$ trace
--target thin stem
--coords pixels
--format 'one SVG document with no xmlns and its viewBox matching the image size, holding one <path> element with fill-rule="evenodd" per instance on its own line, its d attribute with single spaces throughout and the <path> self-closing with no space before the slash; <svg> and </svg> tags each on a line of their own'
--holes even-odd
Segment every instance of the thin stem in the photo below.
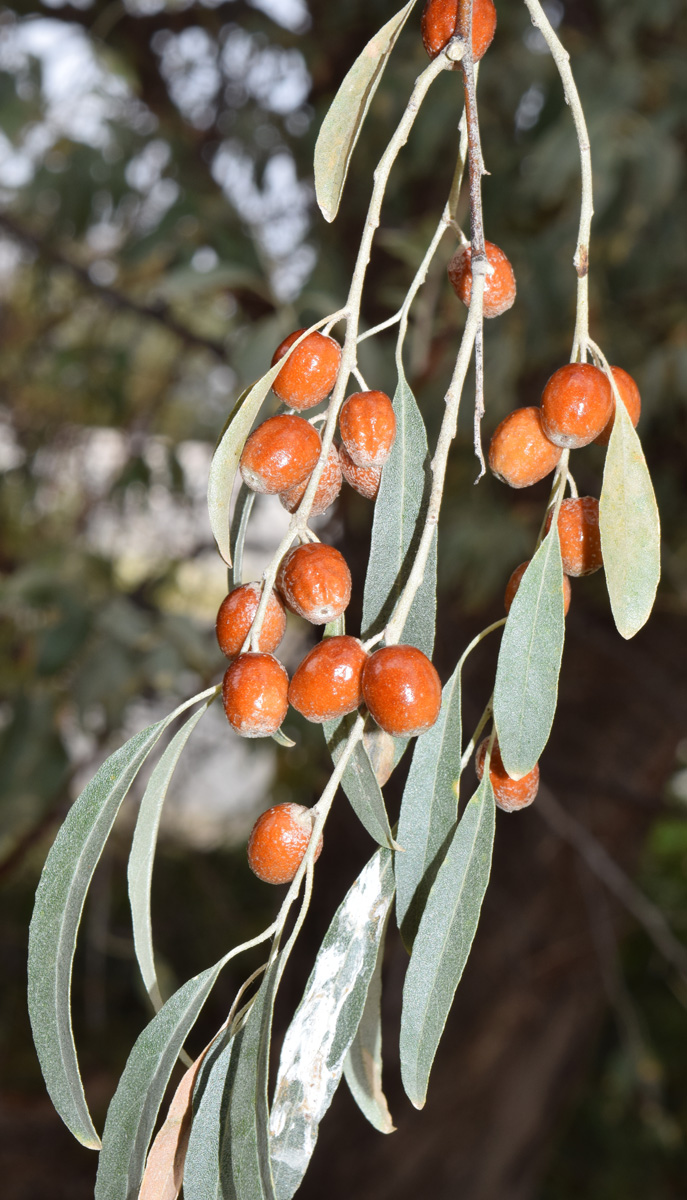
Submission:
<svg viewBox="0 0 687 1200">
<path fill-rule="evenodd" d="M 571 361 L 585 360 L 589 336 L 589 311 L 588 282 L 590 233 L 593 214 L 593 183 L 590 142 L 582 105 L 570 65 L 569 55 L 557 36 L 538 0 L 524 0 L 530 14 L 532 22 L 541 33 L 553 57 L 561 79 L 566 101 L 571 110 L 575 126 L 579 148 L 582 184 L 581 207 L 577 245 L 573 261 L 577 275 L 577 293 L 576 320 Z"/>
<path fill-rule="evenodd" d="M 475 636 L 463 652 L 457 664 L 458 670 L 461 671 L 465 662 L 474 649 L 490 634 L 505 625 L 508 618 L 504 617 L 491 624 Z"/>
<path fill-rule="evenodd" d="M 492 694 L 481 716 L 470 740 L 461 758 L 461 777 L 465 768 L 469 762 L 475 750 L 478 741 L 486 725 L 492 716 L 493 706 L 493 694 Z M 454 784 L 454 790 L 458 786 Z"/>
<path fill-rule="evenodd" d="M 568 469 L 567 474 L 567 483 L 569 487 L 571 498 L 578 498 L 579 494 L 575 480 L 570 471 Z"/>
</svg>

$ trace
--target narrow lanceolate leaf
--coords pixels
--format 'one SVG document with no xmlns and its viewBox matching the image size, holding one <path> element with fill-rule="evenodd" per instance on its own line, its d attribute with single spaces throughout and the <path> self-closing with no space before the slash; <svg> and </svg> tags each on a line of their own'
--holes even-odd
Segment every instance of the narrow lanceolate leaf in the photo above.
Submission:
<svg viewBox="0 0 687 1200">
<path fill-rule="evenodd" d="M 437 722 L 429 731 L 417 740 L 400 810 L 397 840 L 404 852 L 397 854 L 395 864 L 397 893 L 396 898 L 397 921 L 406 945 L 411 948 L 429 892 L 446 850 L 457 820 L 457 800 L 453 785 L 461 776 L 461 682 L 458 667 L 443 688 L 441 711 Z"/>
<path fill-rule="evenodd" d="M 161 1103 L 173 1069 L 186 1037 L 193 1026 L 227 958 L 186 982 L 165 1004 L 137 1039 L 109 1108 L 104 1131 L 95 1191 L 95 1200 L 137 1200 L 142 1179 L 147 1152 Z"/>
<path fill-rule="evenodd" d="M 278 744 L 285 748 L 293 748 L 296 744 L 293 740 L 286 735 L 281 728 L 271 735 L 271 738 Z"/>
<path fill-rule="evenodd" d="M 381 1011 L 383 950 L 385 930 L 380 941 L 375 968 L 370 981 L 367 997 L 357 1032 L 344 1062 L 344 1076 L 352 1095 L 367 1120 L 379 1131 L 386 1134 L 393 1132 L 394 1127 L 382 1086 L 382 1036 Z"/>
<path fill-rule="evenodd" d="M 243 555 L 246 533 L 256 494 L 242 483 L 239 489 L 230 528 L 230 557 L 232 562 L 231 575 L 231 585 L 236 588 L 242 584 Z"/>
<path fill-rule="evenodd" d="M 163 1125 L 156 1136 L 147 1159 L 144 1175 L 137 1200 L 177 1200 L 182 1188 L 184 1167 L 191 1127 L 193 1093 L 197 1078 L 207 1052 L 206 1049 L 185 1073 L 176 1090 Z"/>
<path fill-rule="evenodd" d="M 284 1038 L 270 1121 L 272 1168 L 277 1200 L 291 1200 L 302 1179 L 317 1141 L 319 1123 L 330 1104 L 343 1072 L 344 1062 L 360 1022 L 394 891 L 392 854 L 380 849 L 361 872 L 335 915 L 318 954 L 303 997 Z"/>
<path fill-rule="evenodd" d="M 336 217 L 351 157 L 372 99 L 378 86 L 389 57 L 404 24 L 416 1 L 410 1 L 373 36 L 351 68 L 342 83 L 321 127 L 315 148 L 314 163 L 315 186 L 318 204 L 326 220 L 331 223 Z"/>
<path fill-rule="evenodd" d="M 384 630 L 412 567 L 426 512 L 430 485 L 426 431 L 420 411 L 405 378 L 401 375 L 394 399 L 397 427 L 396 441 L 383 470 L 380 489 L 375 505 L 369 560 L 363 600 L 363 639 Z M 436 538 L 435 534 L 422 583 L 417 593 L 402 633 L 402 641 L 416 646 L 431 658 L 434 643 L 436 608 Z"/>
<path fill-rule="evenodd" d="M 188 720 L 172 740 L 152 772 L 139 809 L 128 865 L 128 887 L 131 910 L 135 951 L 145 986 L 156 1012 L 163 1004 L 155 969 L 151 917 L 151 890 L 153 867 L 161 813 L 174 770 L 192 732 L 214 698 L 214 693 Z"/>
<path fill-rule="evenodd" d="M 80 1076 L 71 1022 L 71 980 L 77 933 L 89 884 L 118 812 L 135 776 L 166 727 L 184 710 L 216 693 L 214 687 L 182 704 L 169 716 L 143 730 L 107 759 L 72 806 L 48 856 L 37 891 L 29 938 L 28 979 L 28 1002 L 34 1040 L 46 1084 L 55 1108 L 77 1139 L 90 1148 L 98 1149 L 100 1143 L 87 1107 Z"/>
<path fill-rule="evenodd" d="M 607 452 L 600 503 L 599 519 L 604 567 L 613 616 L 619 632 L 626 639 L 632 638 L 647 621 L 652 609 L 660 576 L 660 526 L 659 515 L 651 480 L 640 443 L 624 405 L 616 404 L 616 416 Z"/>
<path fill-rule="evenodd" d="M 349 760 L 342 779 L 342 787 L 355 813 L 371 837 L 381 845 L 387 847 L 395 846 L 381 790 L 364 744 L 358 743 Z M 340 757 L 355 721 L 355 714 L 351 714 L 338 721 L 325 722 L 323 727 L 327 744 L 335 764 Z"/>
<path fill-rule="evenodd" d="M 194 1101 L 194 1113 L 184 1170 L 184 1200 L 224 1200 L 220 1172 L 221 1144 L 225 1129 L 226 1112 L 230 1083 L 229 1072 L 236 1041 L 232 1038 L 218 1046 L 216 1052 L 211 1051 L 204 1065 Z"/>
<path fill-rule="evenodd" d="M 232 554 L 230 506 L 234 483 L 244 445 L 262 405 L 285 361 L 306 336 L 325 322 L 321 320 L 302 334 L 285 355 L 256 382 L 242 393 L 232 410 L 212 459 L 209 476 L 207 499 L 211 528 L 221 556 L 228 565 L 232 566 Z"/>
<path fill-rule="evenodd" d="M 515 778 L 521 778 L 533 769 L 548 740 L 556 709 L 559 677 L 565 632 L 563 577 L 558 529 L 554 525 L 534 556 L 521 581 L 508 616 L 499 652 L 494 695 L 494 715 L 501 755 L 507 772 Z"/>
<path fill-rule="evenodd" d="M 482 782 L 465 809 L 429 895 L 415 940 L 404 986 L 400 1041 L 401 1072 L 405 1089 L 412 1103 L 420 1109 L 425 1103 L 429 1075 L 441 1035 L 474 938 L 490 873 L 495 822 L 494 797 L 487 769 Z"/>
</svg>

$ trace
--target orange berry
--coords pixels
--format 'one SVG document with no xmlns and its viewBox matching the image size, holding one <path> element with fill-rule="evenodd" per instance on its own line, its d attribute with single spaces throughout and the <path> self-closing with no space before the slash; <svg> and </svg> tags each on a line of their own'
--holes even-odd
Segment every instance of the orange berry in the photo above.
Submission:
<svg viewBox="0 0 687 1200">
<path fill-rule="evenodd" d="M 503 764 L 497 740 L 495 739 L 492 748 L 490 763 L 490 778 L 497 806 L 505 812 L 513 812 L 529 806 L 534 800 L 538 792 L 540 777 L 538 764 L 520 780 L 513 780 L 507 773 Z M 481 781 L 484 771 L 484 766 L 489 739 L 485 738 L 478 747 L 475 764 L 477 776 Z"/>
<path fill-rule="evenodd" d="M 562 502 L 558 519 L 558 527 L 564 574 L 576 577 L 590 574 L 600 569 L 603 564 L 599 525 L 599 501 L 592 497 L 568 498 Z M 546 523 L 546 533 L 550 528 L 553 514 L 549 513 Z"/>
<path fill-rule="evenodd" d="M 264 882 L 275 884 L 289 883 L 294 878 L 305 854 L 312 835 L 314 820 L 311 810 L 301 805 L 293 803 L 283 803 L 270 808 L 258 818 L 250 835 L 247 848 L 248 864 L 255 875 Z M 313 860 L 318 859 L 322 849 L 323 841 L 321 835 Z"/>
<path fill-rule="evenodd" d="M 492 437 L 489 452 L 489 464 L 493 474 L 503 482 L 514 488 L 527 487 L 545 478 L 558 464 L 562 451 L 548 440 L 543 431 L 539 409 L 532 406 L 514 410 L 499 424 Z"/>
<path fill-rule="evenodd" d="M 281 663 L 269 653 L 247 652 L 238 656 L 227 670 L 223 678 L 222 695 L 225 712 L 233 729 L 242 736 L 251 738 L 268 736 L 278 730 L 287 712 L 288 675 Z"/>
<path fill-rule="evenodd" d="M 621 398 L 627 410 L 633 425 L 636 429 L 641 411 L 641 396 L 635 380 L 625 371 L 621 368 L 612 366 L 611 371 Z M 596 444 L 607 446 L 615 420 L 615 397 L 613 397 L 613 413 L 611 418 L 600 434 L 594 439 Z"/>
<path fill-rule="evenodd" d="M 335 619 L 344 612 L 350 600 L 352 583 L 350 572 L 343 556 L 334 547 L 321 543 L 309 543 L 290 550 L 282 560 L 277 577 L 277 586 L 287 607 L 313 624 L 325 624 Z"/>
<path fill-rule="evenodd" d="M 542 426 L 546 435 L 555 445 L 569 449 L 580 448 L 590 443 L 603 431 L 613 414 L 613 395 L 610 383 L 603 371 L 591 364 L 585 363 L 570 363 L 555 371 L 545 386 L 541 402 Z"/>
<path fill-rule="evenodd" d="M 311 511 L 311 516 L 322 515 L 330 506 L 338 496 L 342 485 L 342 472 L 337 448 L 332 445 L 314 495 Z M 279 499 L 284 508 L 291 513 L 295 512 L 303 499 L 310 477 L 309 475 L 305 480 L 280 494 Z"/>
<path fill-rule="evenodd" d="M 441 705 L 441 683 L 437 672 L 430 660 L 418 649 L 409 645 L 394 645 L 379 649 L 369 656 L 363 670 L 362 678 L 364 699 L 371 714 L 380 727 L 394 736 L 414 736 L 428 730 L 437 720 Z"/>
<path fill-rule="evenodd" d="M 381 467 L 387 459 L 394 442 L 396 431 L 396 419 L 391 400 L 385 393 L 377 391 L 358 392 L 348 397 L 341 410 L 339 420 L 341 438 L 350 459 L 358 468 Z"/>
<path fill-rule="evenodd" d="M 273 383 L 273 391 L 284 403 L 300 411 L 311 408 L 321 402 L 331 392 L 338 374 L 341 357 L 341 347 L 335 339 L 314 331 L 294 350 Z M 301 329 L 293 332 L 279 345 L 272 358 L 273 367 L 305 330 Z"/>
<path fill-rule="evenodd" d="M 261 423 L 247 439 L 240 460 L 241 475 L 247 487 L 256 492 L 270 494 L 278 494 L 298 484 L 312 473 L 321 452 L 321 441 L 319 433 L 308 421 L 298 416 L 285 414 L 272 417 Z"/>
<path fill-rule="evenodd" d="M 345 447 L 341 446 L 339 450 L 340 460 L 343 476 L 349 485 L 360 494 L 369 500 L 375 500 L 379 491 L 382 467 L 359 467 L 354 463 Z"/>
<path fill-rule="evenodd" d="M 531 560 L 526 560 L 515 569 L 509 579 L 506 588 L 504 598 L 504 607 L 507 614 L 509 612 L 514 598 L 516 594 L 525 571 Z M 564 574 L 563 579 L 564 607 L 564 615 L 568 614 L 571 598 L 571 586 L 567 575 Z"/>
<path fill-rule="evenodd" d="M 249 632 L 259 605 L 262 591 L 260 582 L 250 582 L 233 589 L 223 600 L 218 612 L 216 624 L 216 634 L 220 649 L 225 656 L 232 659 L 239 653 Z M 286 627 L 286 618 L 283 606 L 277 592 L 271 591 L 259 637 L 259 650 L 270 654 L 277 648 L 283 638 Z"/>
<path fill-rule="evenodd" d="M 422 14 L 421 29 L 424 46 L 430 58 L 436 57 L 456 33 L 464 36 L 459 16 L 459 0 L 427 0 Z M 472 22 L 472 39 L 473 57 L 475 61 L 481 59 L 491 43 L 495 33 L 497 17 L 495 7 L 492 0 L 474 0 Z"/>
<path fill-rule="evenodd" d="M 483 296 L 483 314 L 485 318 L 494 318 L 506 311 L 513 305 L 516 295 L 516 283 L 512 267 L 505 253 L 493 243 L 485 241 L 485 249 L 488 262 L 494 272 L 486 274 Z M 466 307 L 469 306 L 472 289 L 471 246 L 460 247 L 448 265 L 449 280 L 456 294 Z"/>
<path fill-rule="evenodd" d="M 363 701 L 361 677 L 367 655 L 359 639 L 344 635 L 326 638 L 313 648 L 304 658 L 295 672 L 290 684 L 288 697 L 291 705 L 310 721 L 319 723 L 343 716 L 357 709 Z"/>
</svg>

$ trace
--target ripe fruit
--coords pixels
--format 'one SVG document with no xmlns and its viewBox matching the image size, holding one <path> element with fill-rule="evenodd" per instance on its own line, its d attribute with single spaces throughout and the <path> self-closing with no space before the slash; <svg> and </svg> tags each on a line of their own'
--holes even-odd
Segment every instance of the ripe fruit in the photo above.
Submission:
<svg viewBox="0 0 687 1200">
<path fill-rule="evenodd" d="M 541 404 L 542 427 L 547 437 L 558 446 L 571 449 L 583 447 L 593 441 L 605 428 L 613 414 L 613 396 L 611 386 L 605 374 L 599 368 L 587 363 L 569 363 L 555 372 L 548 381 L 544 389 Z"/>
<path fill-rule="evenodd" d="M 345 447 L 341 446 L 339 450 L 340 460 L 343 476 L 347 482 L 351 486 L 360 494 L 368 499 L 375 500 L 379 490 L 381 479 L 382 467 L 359 467 L 354 463 Z"/>
<path fill-rule="evenodd" d="M 247 848 L 248 864 L 255 875 L 264 882 L 275 884 L 289 883 L 294 878 L 305 854 L 312 835 L 314 818 L 310 809 L 296 803 L 283 803 L 270 808 L 259 817 L 251 832 Z M 319 858 L 324 840 L 320 837 L 314 856 L 314 862 Z"/>
<path fill-rule="evenodd" d="M 603 565 L 599 525 L 599 501 L 592 497 L 569 498 L 562 502 L 558 519 L 558 527 L 564 574 L 577 577 L 593 573 Z M 546 532 L 550 529 L 552 515 L 550 512 L 546 522 Z"/>
<path fill-rule="evenodd" d="M 270 654 L 259 652 L 248 652 L 239 655 L 225 673 L 222 688 L 222 698 L 227 719 L 236 732 L 245 737 L 261 737 L 270 735 L 278 730 L 287 712 L 288 675 L 280 662 Z"/>
<path fill-rule="evenodd" d="M 485 246 L 488 263 L 493 269 L 492 274 L 486 273 L 483 296 L 483 314 L 485 318 L 497 317 L 513 305 L 516 295 L 516 284 L 513 270 L 508 258 L 500 248 L 487 240 Z M 469 306 L 472 289 L 471 246 L 460 247 L 448 265 L 449 280 L 456 294 L 466 307 Z"/>
<path fill-rule="evenodd" d="M 293 415 L 278 415 L 268 419 L 256 428 L 246 441 L 240 460 L 241 475 L 248 488 L 258 493 L 277 494 L 298 484 L 312 473 L 321 452 L 321 439 L 316 429 L 303 418 Z"/>
<path fill-rule="evenodd" d="M 314 406 L 328 396 L 336 381 L 341 359 L 341 347 L 335 339 L 314 331 L 294 350 L 273 383 L 273 391 L 284 403 L 300 411 Z M 279 345 L 272 358 L 272 367 L 276 364 L 304 331 L 300 329 L 292 333 Z"/>
<path fill-rule="evenodd" d="M 361 677 L 367 655 L 359 639 L 344 635 L 326 638 L 313 648 L 304 658 L 294 674 L 290 684 L 288 696 L 290 704 L 311 722 L 322 722 L 343 716 L 359 707 L 363 700 Z"/>
<path fill-rule="evenodd" d="M 492 437 L 489 452 L 489 465 L 494 475 L 509 486 L 516 488 L 527 487 L 545 478 L 558 464 L 562 451 L 548 440 L 543 431 L 539 409 L 535 407 L 524 407 L 513 411 L 499 424 Z"/>
<path fill-rule="evenodd" d="M 277 586 L 287 607 L 313 624 L 325 624 L 341 615 L 350 601 L 352 581 L 348 567 L 342 555 L 334 547 L 321 543 L 309 543 L 290 550 L 282 560 L 277 577 Z"/>
<path fill-rule="evenodd" d="M 526 560 L 515 569 L 509 579 L 506 588 L 504 598 L 504 607 L 507 614 L 509 612 L 514 598 L 518 590 L 521 581 L 530 560 Z M 571 596 L 571 586 L 567 575 L 563 575 L 564 614 L 567 615 L 570 606 Z"/>
<path fill-rule="evenodd" d="M 621 398 L 627 410 L 633 425 L 636 429 L 641 411 L 641 399 L 639 390 L 635 381 L 628 373 L 621 368 L 613 366 L 611 371 Z M 608 444 L 615 419 L 615 400 L 613 396 L 613 413 L 611 418 L 600 434 L 594 439 L 596 443 L 604 446 Z"/>
<path fill-rule="evenodd" d="M 385 393 L 376 391 L 354 393 L 345 402 L 340 412 L 339 423 L 342 441 L 350 459 L 358 468 L 381 467 L 387 459 L 393 444 L 396 432 L 396 419 L 391 401 Z"/>
<path fill-rule="evenodd" d="M 463 34 L 459 16 L 459 0 L 427 0 L 422 16 L 421 29 L 424 46 L 430 58 L 435 58 L 455 34 Z M 472 22 L 472 39 L 473 57 L 476 62 L 482 58 L 492 41 L 496 26 L 496 10 L 492 0 L 474 0 Z"/>
<path fill-rule="evenodd" d="M 513 812 L 529 806 L 537 795 L 540 777 L 538 764 L 525 776 L 517 781 L 510 778 L 505 770 L 501 757 L 498 742 L 494 739 L 490 762 L 490 778 L 497 806 L 505 812 Z M 481 781 L 484 771 L 484 765 L 489 739 L 485 738 L 478 747 L 475 764 L 477 776 Z"/>
<path fill-rule="evenodd" d="M 415 736 L 430 728 L 437 720 L 441 705 L 441 683 L 435 668 L 427 657 L 418 649 L 409 645 L 394 645 L 379 649 L 369 656 L 363 670 L 362 678 L 364 699 L 373 718 L 382 729 L 395 736 Z"/>
<path fill-rule="evenodd" d="M 252 625 L 260 601 L 262 590 L 260 582 L 250 582 L 233 589 L 223 600 L 218 612 L 216 624 L 216 633 L 220 651 L 229 658 L 234 658 L 240 651 Z M 283 638 L 286 627 L 286 618 L 283 606 L 276 592 L 272 591 L 268 602 L 259 636 L 259 650 L 269 653 L 275 650 Z"/>
<path fill-rule="evenodd" d="M 322 515 L 330 506 L 339 494 L 342 484 L 342 472 L 337 448 L 333 445 L 330 450 L 314 495 L 311 511 L 312 516 Z M 302 500 L 310 478 L 310 474 L 302 482 L 279 494 L 280 501 L 284 508 L 291 513 L 295 512 Z"/>
</svg>

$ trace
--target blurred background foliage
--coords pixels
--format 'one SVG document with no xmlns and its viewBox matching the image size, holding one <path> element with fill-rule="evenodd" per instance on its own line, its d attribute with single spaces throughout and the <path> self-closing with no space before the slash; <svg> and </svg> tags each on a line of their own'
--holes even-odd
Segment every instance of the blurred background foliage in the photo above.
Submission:
<svg viewBox="0 0 687 1200">
<path fill-rule="evenodd" d="M 345 296 L 375 166 L 425 59 L 418 31 L 420 8 L 411 16 L 382 82 L 357 149 L 338 220 L 327 227 L 314 207 L 311 168 L 314 139 L 327 106 L 356 53 L 396 7 L 387 0 L 203 0 L 27 1 L 0 9 L 0 641 L 0 879 L 5 889 L 2 930 L 7 971 L 1 1004 L 5 1192 L 14 1198 L 88 1195 L 94 1162 L 63 1134 L 44 1097 L 24 1017 L 23 963 L 32 892 L 55 827 L 94 766 L 130 732 L 220 676 L 211 623 L 226 584 L 204 511 L 204 488 L 213 445 L 239 390 L 263 373 L 281 336 L 337 308 Z M 547 12 L 570 51 L 590 129 L 596 186 L 591 278 L 592 334 L 609 357 L 637 377 L 643 397 L 642 433 L 665 526 L 664 577 L 654 621 L 687 617 L 687 253 L 685 193 L 687 13 L 681 0 L 547 0 Z M 499 0 L 497 37 L 480 70 L 486 233 L 511 257 L 519 284 L 517 305 L 486 330 L 487 435 L 510 407 L 537 402 L 544 381 L 570 354 L 574 298 L 572 261 L 579 204 L 577 147 L 554 69 L 523 5 Z M 687 986 L 660 971 L 644 934 L 634 931 L 625 944 L 616 979 L 623 1001 L 600 1029 L 585 1077 L 526 1196 L 565 1200 L 583 1186 L 590 1197 L 678 1197 L 687 1164 Z M 283 798 L 311 799 L 326 770 L 317 731 L 294 724 L 295 751 L 237 746 L 215 713 L 179 778 L 162 839 L 155 900 L 163 966 L 170 988 L 266 920 L 274 900 L 246 872 L 241 846 L 256 811 Z M 438 666 L 448 674 L 457 643 L 496 616 L 508 573 L 530 553 L 547 486 L 512 494 L 488 476 L 476 489 L 468 405 L 451 467 L 441 539 Z M 87 1081 L 99 1116 L 147 1010 L 135 980 L 123 882 L 130 809 L 95 880 L 79 956 L 76 1007 Z M 400 305 L 451 185 L 460 110 L 459 76 L 439 78 L 394 172 L 369 273 L 363 321 L 376 324 Z M 444 277 L 455 244 L 447 235 L 415 308 L 405 355 L 432 437 L 465 318 Z M 687 742 L 675 753 L 664 751 L 663 776 L 672 775 L 641 853 L 640 882 L 687 940 Z M 325 534 L 345 547 L 358 585 L 349 627 L 356 632 L 371 513 L 364 500 L 344 494 Z M 393 392 L 393 340 L 366 341 L 360 361 L 369 384 Z M 339 892 L 325 893 L 320 928 L 369 848 L 355 829 L 344 834 L 346 872 L 329 865 Z M 258 506 L 246 567 L 258 575 L 280 514 L 270 504 Z M 607 611 L 603 581 L 598 575 L 575 586 L 578 623 Z M 604 453 L 593 446 L 575 457 L 579 491 L 598 494 Z M 285 651 L 293 666 L 308 634 L 294 625 Z M 483 670 L 471 685 L 480 705 L 490 685 Z M 211 1003 L 207 1028 L 222 1019 L 224 996 Z M 239 783 L 227 796 L 227 769 Z"/>
</svg>

